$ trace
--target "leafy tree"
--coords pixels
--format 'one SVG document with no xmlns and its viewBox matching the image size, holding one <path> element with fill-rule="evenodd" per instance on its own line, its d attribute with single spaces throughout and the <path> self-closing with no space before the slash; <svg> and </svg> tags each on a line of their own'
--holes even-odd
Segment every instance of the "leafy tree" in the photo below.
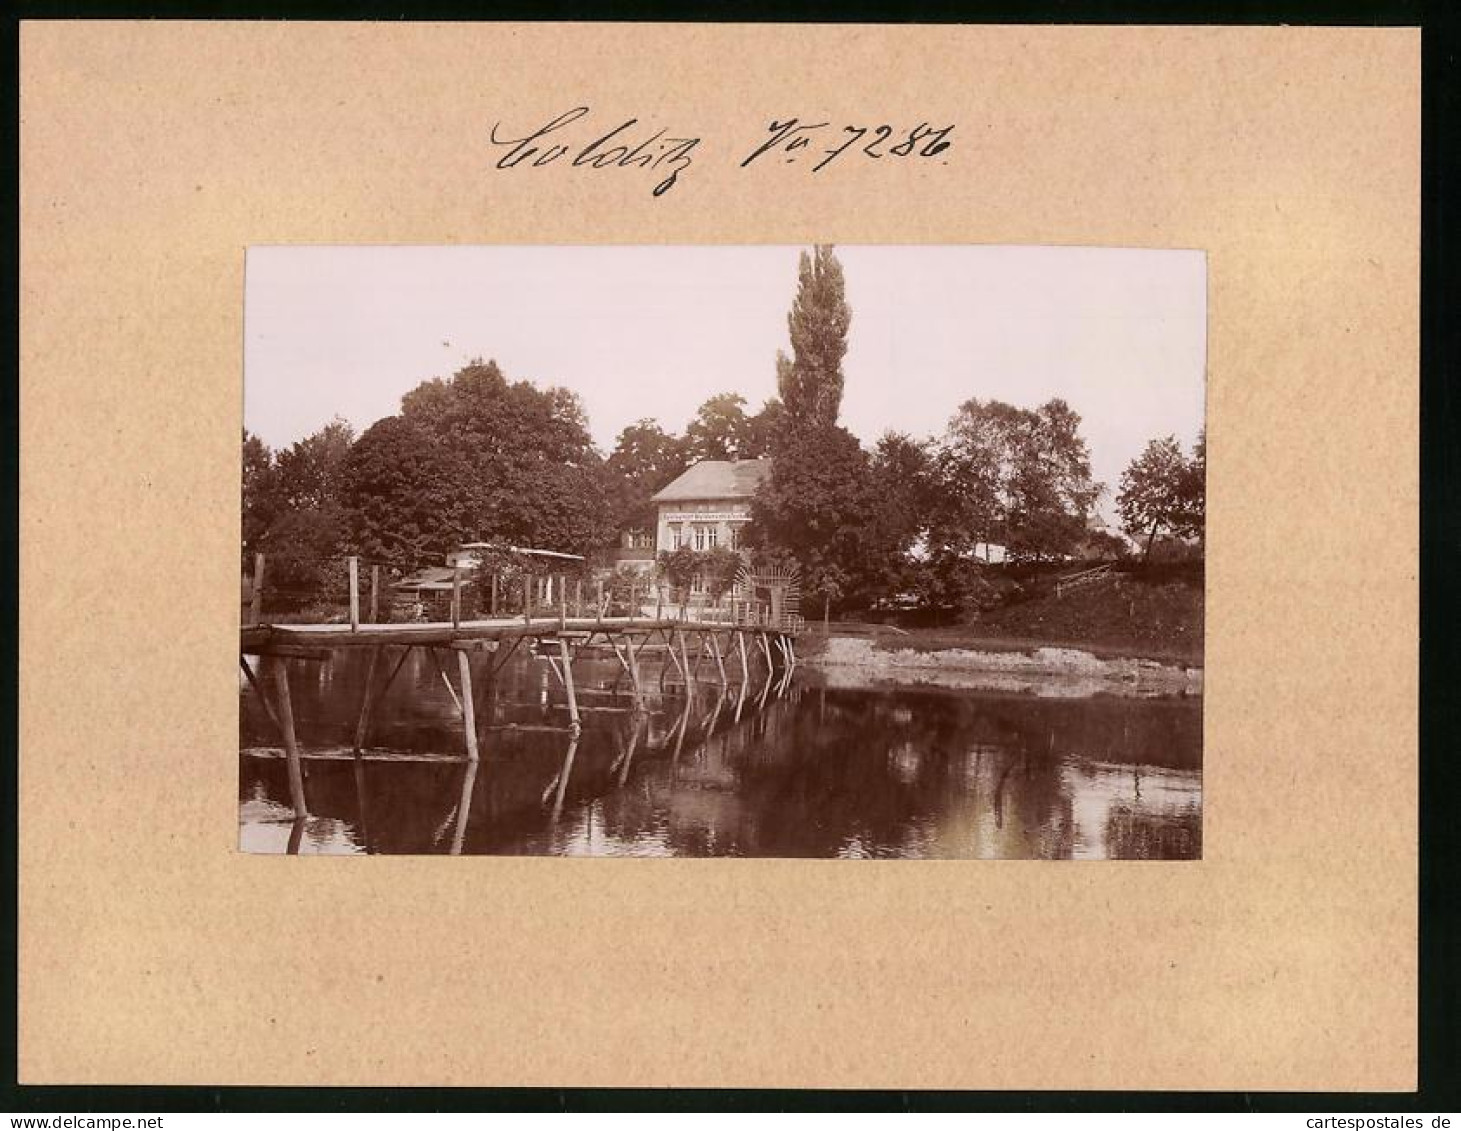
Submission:
<svg viewBox="0 0 1461 1131">
<path fill-rule="evenodd" d="M 468 497 L 455 488 L 470 472 L 420 422 L 394 415 L 376 422 L 355 442 L 344 472 L 345 493 L 359 550 L 364 556 L 406 569 L 440 561 L 455 546 L 474 539 Z"/>
<path fill-rule="evenodd" d="M 618 436 L 615 448 L 607 460 L 609 471 L 643 485 L 651 492 L 660 489 L 682 472 L 687 464 L 686 443 L 681 439 L 669 434 L 654 419 L 642 419 L 622 429 Z"/>
<path fill-rule="evenodd" d="M 278 492 L 284 506 L 297 509 L 319 509 L 333 507 L 340 502 L 342 469 L 354 439 L 352 425 L 337 416 L 328 424 L 310 436 L 277 453 L 275 460 Z"/>
<path fill-rule="evenodd" d="M 811 253 L 804 252 L 800 255 L 798 289 L 788 320 L 793 356 L 777 355 L 779 397 L 791 422 L 798 427 L 834 427 L 838 418 L 844 382 L 841 365 L 845 353 L 852 312 L 845 299 L 845 285 L 842 267 L 830 245 L 816 245 Z"/>
<path fill-rule="evenodd" d="M 931 528 L 936 551 L 966 558 L 979 543 L 1001 543 L 1015 561 L 1069 556 L 1083 540 L 1089 516 L 1102 488 L 1091 481 L 1088 448 L 1079 433 L 1080 418 L 1063 400 L 1055 399 L 1032 411 L 1000 402 L 971 400 L 962 405 L 950 423 L 935 460 L 939 489 L 932 505 Z"/>
<path fill-rule="evenodd" d="M 746 399 L 737 393 L 724 393 L 712 397 L 700 406 L 696 416 L 687 426 L 685 439 L 690 462 L 702 460 L 729 460 L 749 457 L 753 437 L 752 425 L 744 410 Z"/>
<path fill-rule="evenodd" d="M 1202 539 L 1205 535 L 1205 510 L 1206 456 L 1205 427 L 1199 433 L 1191 458 L 1186 462 L 1179 491 L 1182 514 L 1175 532 L 1182 536 Z"/>
<path fill-rule="evenodd" d="M 1090 514 L 1103 487 L 1091 481 L 1088 449 L 1079 434 L 1080 417 L 1062 400 L 1054 399 L 1024 417 L 1014 453 L 1015 468 L 1011 477 L 1008 549 L 1018 561 L 1066 557 L 1074 553 L 1086 536 Z"/>
<path fill-rule="evenodd" d="M 673 598 L 677 603 L 685 604 L 699 565 L 695 551 L 686 545 L 672 550 L 661 551 L 658 557 L 658 574 L 671 588 Z"/>
<path fill-rule="evenodd" d="M 962 405 L 951 420 L 935 456 L 935 473 L 940 489 L 932 505 L 931 521 L 933 550 L 958 559 L 971 555 L 978 544 L 1005 540 L 1007 459 L 1017 410 L 998 402 L 983 403 L 973 398 Z"/>
<path fill-rule="evenodd" d="M 655 508 L 650 500 L 654 492 L 664 487 L 685 469 L 688 459 L 687 446 L 684 440 L 666 433 L 654 419 L 642 419 L 619 432 L 615 449 L 608 458 L 605 466 L 612 482 L 611 506 L 615 517 L 615 524 L 619 529 L 652 528 L 656 520 Z"/>
<path fill-rule="evenodd" d="M 474 361 L 450 378 L 427 381 L 403 397 L 401 415 L 376 423 L 356 445 L 358 450 L 369 436 L 373 443 L 347 466 L 346 495 L 363 541 L 393 555 L 425 553 L 437 555 L 463 540 L 483 540 L 584 553 L 611 543 L 616 517 L 603 503 L 613 485 L 602 458 L 593 448 L 581 402 L 569 390 L 542 390 L 525 381 L 509 382 L 494 362 Z"/>
<path fill-rule="evenodd" d="M 252 569 L 251 555 L 261 548 L 261 540 L 280 510 L 277 476 L 272 453 L 260 438 L 244 429 L 242 436 L 242 546 L 246 565 Z"/>
<path fill-rule="evenodd" d="M 325 507 L 301 507 L 285 510 L 276 518 L 260 541 L 260 547 L 267 557 L 266 585 L 277 605 L 296 608 L 313 601 L 341 601 L 345 599 L 347 580 L 345 557 L 348 552 L 349 530 L 346 513 L 337 505 L 328 503 Z"/>
<path fill-rule="evenodd" d="M 879 508 L 870 459 L 851 432 L 836 426 L 808 429 L 794 429 L 782 435 L 770 470 L 752 502 L 752 522 L 746 536 L 752 546 L 782 549 L 801 565 L 803 590 L 819 598 L 825 607 L 875 591 L 885 573 L 891 541 L 877 517 Z"/>
<path fill-rule="evenodd" d="M 871 458 L 874 497 L 879 501 L 879 512 L 889 538 L 900 554 L 906 554 L 926 533 L 937 492 L 931 455 L 927 443 L 916 441 L 904 433 L 888 431 L 880 438 Z"/>
<path fill-rule="evenodd" d="M 764 402 L 759 412 L 749 418 L 746 436 L 746 446 L 741 458 L 761 458 L 771 456 L 776 438 L 785 421 L 785 410 L 781 401 L 775 396 Z"/>
<path fill-rule="evenodd" d="M 298 606 L 310 601 L 338 599 L 344 591 L 345 555 L 350 552 L 349 525 L 340 501 L 341 471 L 354 436 L 347 422 L 337 418 L 314 434 L 277 453 L 271 453 L 258 437 L 243 433 L 243 549 L 246 555 L 261 551 L 267 556 L 266 585 L 275 603 Z"/>
<path fill-rule="evenodd" d="M 717 606 L 733 587 L 742 564 L 742 558 L 738 553 L 726 547 L 718 546 L 697 554 L 696 569 L 704 582 L 708 595 Z"/>
<path fill-rule="evenodd" d="M 865 598 L 885 587 L 901 536 L 879 498 L 872 460 L 854 436 L 836 423 L 843 389 L 842 360 L 846 353 L 851 311 L 846 301 L 842 268 L 830 246 L 820 245 L 800 258 L 798 289 L 788 319 L 793 355 L 777 354 L 778 399 L 763 408 L 773 466 L 754 497 L 747 541 L 764 555 L 788 557 L 800 564 L 803 589 L 821 601 L 824 616 L 835 603 Z"/>
<path fill-rule="evenodd" d="M 1184 492 L 1189 474 L 1188 466 L 1174 437 L 1151 440 L 1145 449 L 1123 472 L 1117 503 L 1124 529 L 1133 539 L 1145 539 L 1143 561 L 1149 558 L 1153 541 L 1160 530 L 1178 531 L 1186 524 L 1188 512 Z"/>
</svg>

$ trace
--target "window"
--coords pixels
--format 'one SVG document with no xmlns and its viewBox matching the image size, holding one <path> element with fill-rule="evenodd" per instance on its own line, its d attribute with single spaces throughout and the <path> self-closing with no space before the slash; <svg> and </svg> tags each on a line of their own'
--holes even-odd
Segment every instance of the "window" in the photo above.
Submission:
<svg viewBox="0 0 1461 1131">
<path fill-rule="evenodd" d="M 707 528 L 705 540 L 706 544 L 706 548 L 713 549 L 718 545 L 718 528 L 714 526 Z"/>
<path fill-rule="evenodd" d="M 728 545 L 730 549 L 735 550 L 739 549 L 740 533 L 740 528 L 739 524 L 732 524 L 728 526 Z"/>
<path fill-rule="evenodd" d="M 691 593 L 697 595 L 703 595 L 706 591 L 706 586 L 704 577 L 697 571 L 692 577 L 691 584 Z"/>
<path fill-rule="evenodd" d="M 671 549 L 678 549 L 683 545 L 682 538 L 682 525 L 678 523 L 669 523 L 670 541 Z"/>
<path fill-rule="evenodd" d="M 697 524 L 694 528 L 694 548 L 698 551 L 703 551 L 706 547 L 706 527 Z"/>
</svg>

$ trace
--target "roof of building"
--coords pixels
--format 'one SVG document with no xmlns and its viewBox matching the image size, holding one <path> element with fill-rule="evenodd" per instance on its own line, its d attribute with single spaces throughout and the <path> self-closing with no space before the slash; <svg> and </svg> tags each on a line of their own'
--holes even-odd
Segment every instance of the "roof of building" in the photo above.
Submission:
<svg viewBox="0 0 1461 1131">
<path fill-rule="evenodd" d="M 438 567 L 425 567 L 395 583 L 392 588 L 407 590 L 426 590 L 445 591 L 453 588 L 456 571 L 450 568 Z M 470 577 L 463 577 L 463 584 L 471 584 Z"/>
<path fill-rule="evenodd" d="M 519 555 L 578 561 L 586 560 L 583 555 L 547 550 L 521 547 L 492 542 L 477 541 L 464 543 L 459 546 L 459 550 L 497 550 Z"/>
<path fill-rule="evenodd" d="M 751 497 L 770 470 L 771 464 L 769 459 L 750 459 L 737 461 L 705 460 L 698 462 L 651 497 L 654 502 L 730 499 Z"/>
</svg>

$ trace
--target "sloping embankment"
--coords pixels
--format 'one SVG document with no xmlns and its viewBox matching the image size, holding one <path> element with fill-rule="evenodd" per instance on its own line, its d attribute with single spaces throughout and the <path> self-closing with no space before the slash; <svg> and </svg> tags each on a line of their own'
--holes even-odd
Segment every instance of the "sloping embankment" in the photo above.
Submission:
<svg viewBox="0 0 1461 1131">
<path fill-rule="evenodd" d="M 823 673 L 828 686 L 865 686 L 870 683 L 920 684 L 1004 691 L 1025 691 L 1047 696 L 1078 696 L 1104 693 L 1143 696 L 1202 694 L 1203 669 L 1129 657 L 1102 658 L 1079 649 L 1038 647 L 1022 651 L 1003 651 L 957 648 L 930 650 L 879 648 L 869 639 L 831 636 L 822 650 L 800 662 Z"/>
</svg>

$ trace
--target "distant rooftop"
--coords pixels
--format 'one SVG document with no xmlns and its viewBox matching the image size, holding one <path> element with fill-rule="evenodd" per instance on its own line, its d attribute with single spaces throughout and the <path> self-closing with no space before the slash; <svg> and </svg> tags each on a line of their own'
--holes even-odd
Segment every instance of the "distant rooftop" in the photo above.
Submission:
<svg viewBox="0 0 1461 1131">
<path fill-rule="evenodd" d="M 665 502 L 748 498 L 755 494 L 759 484 L 769 472 L 771 464 L 769 459 L 749 459 L 736 461 L 704 460 L 692 466 L 651 498 L 655 502 Z"/>
</svg>

